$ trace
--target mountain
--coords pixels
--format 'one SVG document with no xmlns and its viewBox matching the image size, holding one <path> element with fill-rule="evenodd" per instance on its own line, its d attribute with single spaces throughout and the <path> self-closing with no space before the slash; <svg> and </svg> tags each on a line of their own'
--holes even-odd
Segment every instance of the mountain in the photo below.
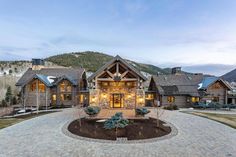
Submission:
<svg viewBox="0 0 236 157">
<path fill-rule="evenodd" d="M 236 82 L 236 69 L 233 70 L 227 73 L 222 76 L 223 79 L 229 82 Z"/>
<path fill-rule="evenodd" d="M 52 56 L 45 59 L 48 61 L 61 66 L 72 67 L 82 67 L 86 69 L 87 71 L 91 72 L 95 72 L 95 71 L 113 58 L 114 57 L 103 53 L 97 52 L 87 51 L 85 52 L 76 52 L 68 53 Z M 151 74 L 155 74 L 159 73 L 164 74 L 169 74 L 171 70 L 167 69 L 163 69 L 155 66 L 154 65 L 139 63 L 133 61 L 127 60 L 128 64 L 129 63 L 137 69 L 145 73 Z"/>
</svg>

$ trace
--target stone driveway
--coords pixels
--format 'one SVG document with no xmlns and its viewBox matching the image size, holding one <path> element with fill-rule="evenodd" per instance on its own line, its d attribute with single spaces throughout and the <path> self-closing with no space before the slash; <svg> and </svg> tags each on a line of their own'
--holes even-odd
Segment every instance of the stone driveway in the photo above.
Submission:
<svg viewBox="0 0 236 157">
<path fill-rule="evenodd" d="M 67 109 L 62 112 L 52 113 L 19 123 L 13 126 L 0 130 L 0 157 L 57 157 L 61 156 L 66 157 L 129 157 L 154 157 L 158 156 L 165 157 L 236 157 L 236 130 L 222 124 L 203 118 L 187 114 L 181 113 L 177 111 L 165 111 L 161 118 L 173 124 L 178 130 L 178 134 L 170 139 L 162 140 L 150 143 L 126 144 L 102 143 L 86 141 L 72 138 L 65 135 L 62 131 L 63 126 L 68 122 L 78 117 L 78 109 Z"/>
</svg>

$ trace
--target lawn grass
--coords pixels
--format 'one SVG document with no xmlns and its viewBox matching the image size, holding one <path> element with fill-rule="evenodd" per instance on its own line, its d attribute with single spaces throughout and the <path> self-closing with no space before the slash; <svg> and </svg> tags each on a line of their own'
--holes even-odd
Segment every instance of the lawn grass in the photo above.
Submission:
<svg viewBox="0 0 236 157">
<path fill-rule="evenodd" d="M 37 114 L 35 113 L 24 115 L 18 117 L 12 118 L 6 118 L 0 119 L 0 129 L 2 129 L 15 124 L 21 122 L 25 120 L 31 119 L 39 116 L 51 113 L 55 112 L 54 111 L 52 112 L 42 112 Z"/>
<path fill-rule="evenodd" d="M 223 114 L 213 113 L 197 112 L 185 112 L 183 113 L 187 113 L 199 116 L 206 118 L 222 123 L 231 127 L 235 129 L 236 129 L 236 114 Z"/>
</svg>

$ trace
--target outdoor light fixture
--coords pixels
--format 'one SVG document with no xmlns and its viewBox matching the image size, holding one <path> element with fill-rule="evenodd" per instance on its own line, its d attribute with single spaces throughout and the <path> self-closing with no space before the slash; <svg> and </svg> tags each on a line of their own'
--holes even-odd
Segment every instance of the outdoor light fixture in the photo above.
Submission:
<svg viewBox="0 0 236 157">
<path fill-rule="evenodd" d="M 142 103 L 143 102 L 143 98 L 139 98 L 139 102 Z"/>
<path fill-rule="evenodd" d="M 121 81 L 121 77 L 119 76 L 114 76 L 114 81 L 118 82 Z"/>
<path fill-rule="evenodd" d="M 108 96 L 104 93 L 103 96 L 104 99 Z"/>
<path fill-rule="evenodd" d="M 94 104 L 96 98 L 93 96 L 91 100 Z"/>
</svg>

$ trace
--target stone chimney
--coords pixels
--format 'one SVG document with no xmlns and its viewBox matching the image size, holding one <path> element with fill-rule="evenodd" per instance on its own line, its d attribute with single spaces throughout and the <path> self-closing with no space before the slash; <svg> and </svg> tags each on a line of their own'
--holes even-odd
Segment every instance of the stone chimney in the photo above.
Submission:
<svg viewBox="0 0 236 157">
<path fill-rule="evenodd" d="M 180 74 L 181 74 L 181 67 L 175 67 L 173 68 L 172 69 L 172 73 L 173 75 Z"/>
<path fill-rule="evenodd" d="M 45 65 L 45 63 L 43 59 L 32 59 L 32 70 L 38 70 L 42 69 Z"/>
</svg>

